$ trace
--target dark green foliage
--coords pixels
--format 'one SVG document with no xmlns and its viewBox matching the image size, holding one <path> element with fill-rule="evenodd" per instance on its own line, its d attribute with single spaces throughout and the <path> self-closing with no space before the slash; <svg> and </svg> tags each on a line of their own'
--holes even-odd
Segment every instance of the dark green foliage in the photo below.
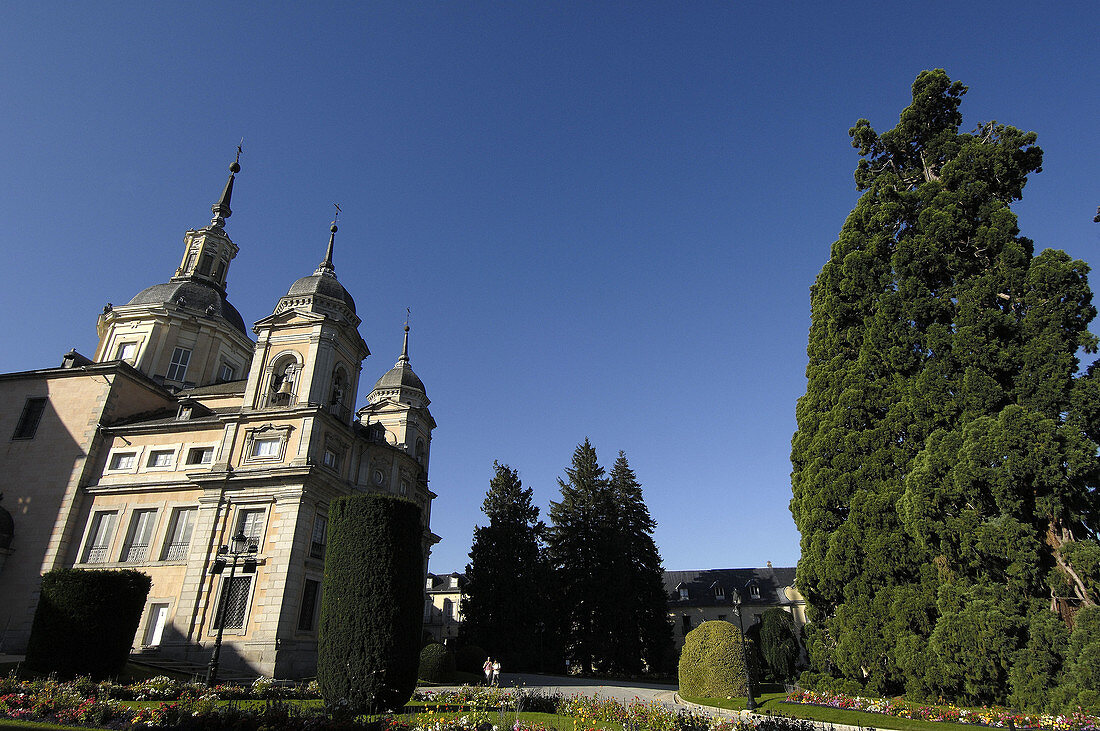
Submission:
<svg viewBox="0 0 1100 731">
<path fill-rule="evenodd" d="M 762 669 L 766 670 L 771 680 L 785 682 L 791 680 L 795 674 L 795 667 L 799 657 L 800 649 L 795 630 L 793 619 L 790 613 L 778 608 L 770 608 L 762 614 L 759 626 L 759 649 L 763 660 Z"/>
<path fill-rule="evenodd" d="M 591 444 L 587 438 L 574 452 L 572 466 L 566 470 L 568 481 L 559 479 L 561 502 L 551 502 L 548 552 L 555 574 L 559 597 L 555 604 L 562 609 L 559 623 L 567 657 L 573 665 L 587 672 L 593 670 L 632 673 L 665 669 L 672 654 L 671 627 L 667 618 L 667 601 L 663 590 L 661 559 L 651 534 L 656 526 L 643 500 L 641 488 L 622 451 L 608 479 Z"/>
<path fill-rule="evenodd" d="M 663 670 L 674 653 L 663 579 L 662 560 L 652 535 L 656 525 L 643 499 L 642 489 L 622 450 L 610 471 L 608 484 L 616 523 L 611 538 L 611 553 L 607 560 L 611 573 L 609 592 L 616 605 L 613 610 L 617 627 L 614 636 L 611 664 L 617 671 L 636 674 L 645 669 L 651 672 Z"/>
<path fill-rule="evenodd" d="M 1037 697 L 1032 689 L 1059 664 L 1053 654 L 1015 671 L 1028 656 L 1022 650 L 1051 635 L 1049 624 L 1035 619 L 1032 601 L 1063 595 L 1088 605 L 1095 601 L 1097 509 L 1100 374 L 1078 375 L 1078 353 L 1096 351 L 1097 339 L 1086 328 L 1095 315 L 1085 264 L 1055 250 L 1034 255 L 1033 242 L 1019 235 L 1011 205 L 1043 160 L 1034 135 L 992 122 L 961 134 L 959 106 L 966 87 L 939 70 L 920 73 L 896 128 L 879 135 L 862 119 L 849 132 L 862 158 L 854 176 L 862 193 L 813 287 L 807 393 L 799 400 L 792 452 L 792 512 L 803 539 L 797 578 L 816 628 L 807 645 L 815 669 L 865 684 L 871 692 L 988 702 Z"/>
<path fill-rule="evenodd" d="M 1069 640 L 1069 631 L 1058 616 L 1050 612 L 1046 603 L 1036 599 L 1032 604 L 1028 616 L 1028 640 L 1026 646 L 1019 650 L 1010 672 L 1010 689 L 1009 702 L 1012 707 L 1039 710 L 1049 710 L 1054 707 L 1051 703 L 1051 690 L 1061 684 L 1061 671 Z"/>
<path fill-rule="evenodd" d="M 420 651 L 418 676 L 421 681 L 436 683 L 450 682 L 454 680 L 456 667 L 455 655 L 441 643 L 430 643 Z"/>
<path fill-rule="evenodd" d="M 416 685 L 422 624 L 424 567 L 423 550 L 425 531 L 418 506 L 405 499 L 379 494 L 345 496 L 332 501 L 329 514 L 330 537 L 326 550 L 318 644 L 318 680 L 326 705 L 343 713 L 358 714 L 401 707 L 407 701 Z"/>
<path fill-rule="evenodd" d="M 484 661 L 488 655 L 487 651 L 480 646 L 469 644 L 462 644 L 457 647 L 454 652 L 456 670 L 467 673 L 482 674 Z"/>
<path fill-rule="evenodd" d="M 747 697 L 745 669 L 741 634 L 739 629 L 731 623 L 720 621 L 706 621 L 688 633 L 679 660 L 679 694 L 686 696 L 705 698 L 725 698 L 729 696 Z"/>
<path fill-rule="evenodd" d="M 26 667 L 39 673 L 55 673 L 65 678 L 86 674 L 97 680 L 119 675 L 126 663 L 151 584 L 150 576 L 132 570 L 110 571 L 67 569 L 56 569 L 45 574 L 26 653 Z"/>
<path fill-rule="evenodd" d="M 532 503 L 532 489 L 523 487 L 516 469 L 494 462 L 495 473 L 483 504 L 483 510 L 490 521 L 487 526 L 475 528 L 469 563 L 466 567 L 467 584 L 463 601 L 463 639 L 485 648 L 511 670 L 539 670 L 545 659 L 547 624 L 545 609 L 551 604 L 548 592 L 549 572 L 541 548 L 546 526 L 538 519 L 539 511 Z M 477 661 L 474 672 L 480 672 L 485 653 Z"/>
<path fill-rule="evenodd" d="M 1061 706 L 1067 708 L 1082 708 L 1086 713 L 1100 714 L 1100 607 L 1090 606 L 1082 609 L 1075 614 L 1074 626 L 1069 639 L 1064 670 L 1063 684 L 1055 691 Z"/>
</svg>

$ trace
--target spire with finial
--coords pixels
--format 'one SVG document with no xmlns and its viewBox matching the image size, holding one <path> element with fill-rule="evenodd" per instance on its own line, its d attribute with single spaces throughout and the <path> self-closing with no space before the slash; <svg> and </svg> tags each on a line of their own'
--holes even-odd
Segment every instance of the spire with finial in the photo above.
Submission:
<svg viewBox="0 0 1100 731">
<path fill-rule="evenodd" d="M 234 182 L 236 173 L 240 171 L 239 159 L 242 152 L 243 138 L 237 148 L 237 152 L 235 160 L 230 166 L 230 175 L 219 201 L 212 206 L 212 210 L 213 216 L 211 222 L 213 226 L 220 227 L 224 226 L 225 219 L 231 217 L 232 213 L 230 205 Z"/>
<path fill-rule="evenodd" d="M 409 330 L 410 330 L 407 320 L 404 329 L 404 338 L 402 352 L 397 363 L 396 363 L 395 367 L 409 366 L 408 346 L 409 336 Z"/>
<path fill-rule="evenodd" d="M 327 275 L 335 277 L 334 265 L 332 264 L 335 233 L 338 231 L 337 222 L 341 210 L 338 204 L 334 203 L 336 210 L 336 214 L 330 226 L 330 236 L 324 260 L 320 264 L 315 274 Z"/>
</svg>

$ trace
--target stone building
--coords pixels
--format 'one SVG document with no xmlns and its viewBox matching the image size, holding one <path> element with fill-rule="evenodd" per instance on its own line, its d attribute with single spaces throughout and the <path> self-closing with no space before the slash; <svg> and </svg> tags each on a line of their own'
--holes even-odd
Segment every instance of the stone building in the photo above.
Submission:
<svg viewBox="0 0 1100 731">
<path fill-rule="evenodd" d="M 336 497 L 356 492 L 386 492 L 412 500 L 422 508 L 425 556 L 438 539 L 429 529 L 432 494 L 427 478 L 434 423 L 424 385 L 409 366 L 407 325 L 400 357 L 356 409 L 361 368 L 370 351 L 360 334 L 354 299 L 336 277 L 333 254 L 337 229 L 334 221 L 324 256 L 316 270 L 290 284 L 268 315 L 254 324 L 252 340 L 239 313 L 225 298 L 228 269 L 238 249 L 225 231 L 238 163 L 234 163 L 209 225 L 186 232 L 180 264 L 167 282 L 146 288 L 123 306 L 106 306 L 97 321 L 98 345 L 92 359 L 70 351 L 59 367 L 0 375 L 0 434 L 10 435 L 0 449 L 0 490 L 10 522 L 0 519 L 0 653 L 20 653 L 27 643 L 42 573 L 58 567 L 138 569 L 152 577 L 152 586 L 134 645 L 200 668 L 210 655 L 219 601 L 224 602 L 223 668 L 285 678 L 313 675 L 316 663 L 316 632 L 329 503 Z M 256 547 L 256 573 L 210 573 L 218 549 L 241 533 Z"/>
<path fill-rule="evenodd" d="M 795 567 L 775 568 L 768 562 L 766 568 L 713 569 L 698 571 L 667 571 L 662 575 L 668 601 L 668 615 L 673 627 L 673 636 L 677 651 L 683 647 L 685 635 L 704 621 L 727 621 L 736 625 L 742 621 L 746 631 L 759 620 L 764 611 L 773 608 L 780 608 L 792 615 L 796 630 L 800 630 L 806 624 L 805 601 L 795 585 Z"/>
<path fill-rule="evenodd" d="M 457 572 L 445 575 L 428 574 L 425 585 L 426 593 L 423 622 L 424 636 L 448 645 L 457 639 L 463 619 L 461 605 L 467 580 L 464 574 Z"/>
</svg>

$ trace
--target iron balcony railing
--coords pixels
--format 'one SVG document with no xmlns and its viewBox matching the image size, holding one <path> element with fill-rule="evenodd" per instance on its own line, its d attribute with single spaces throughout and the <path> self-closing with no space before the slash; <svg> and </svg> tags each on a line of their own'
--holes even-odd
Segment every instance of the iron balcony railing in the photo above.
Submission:
<svg viewBox="0 0 1100 731">
<path fill-rule="evenodd" d="M 147 543 L 134 543 L 125 547 L 122 560 L 124 562 L 138 562 L 145 561 L 147 557 L 149 547 Z"/>
</svg>

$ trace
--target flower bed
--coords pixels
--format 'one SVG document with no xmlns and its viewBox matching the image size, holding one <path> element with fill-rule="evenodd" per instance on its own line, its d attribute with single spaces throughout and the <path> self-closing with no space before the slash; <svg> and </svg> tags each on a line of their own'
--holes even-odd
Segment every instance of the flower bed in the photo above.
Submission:
<svg viewBox="0 0 1100 731">
<path fill-rule="evenodd" d="M 1025 714 L 1002 708 L 965 709 L 952 706 L 927 706 L 908 702 L 903 699 L 878 699 L 803 690 L 788 693 L 785 702 L 811 705 L 881 714 L 895 717 L 1005 728 L 1010 726 L 1020 729 L 1053 729 L 1069 731 L 1100 731 L 1100 718 L 1079 712 L 1065 715 L 1039 714 Z"/>
</svg>

